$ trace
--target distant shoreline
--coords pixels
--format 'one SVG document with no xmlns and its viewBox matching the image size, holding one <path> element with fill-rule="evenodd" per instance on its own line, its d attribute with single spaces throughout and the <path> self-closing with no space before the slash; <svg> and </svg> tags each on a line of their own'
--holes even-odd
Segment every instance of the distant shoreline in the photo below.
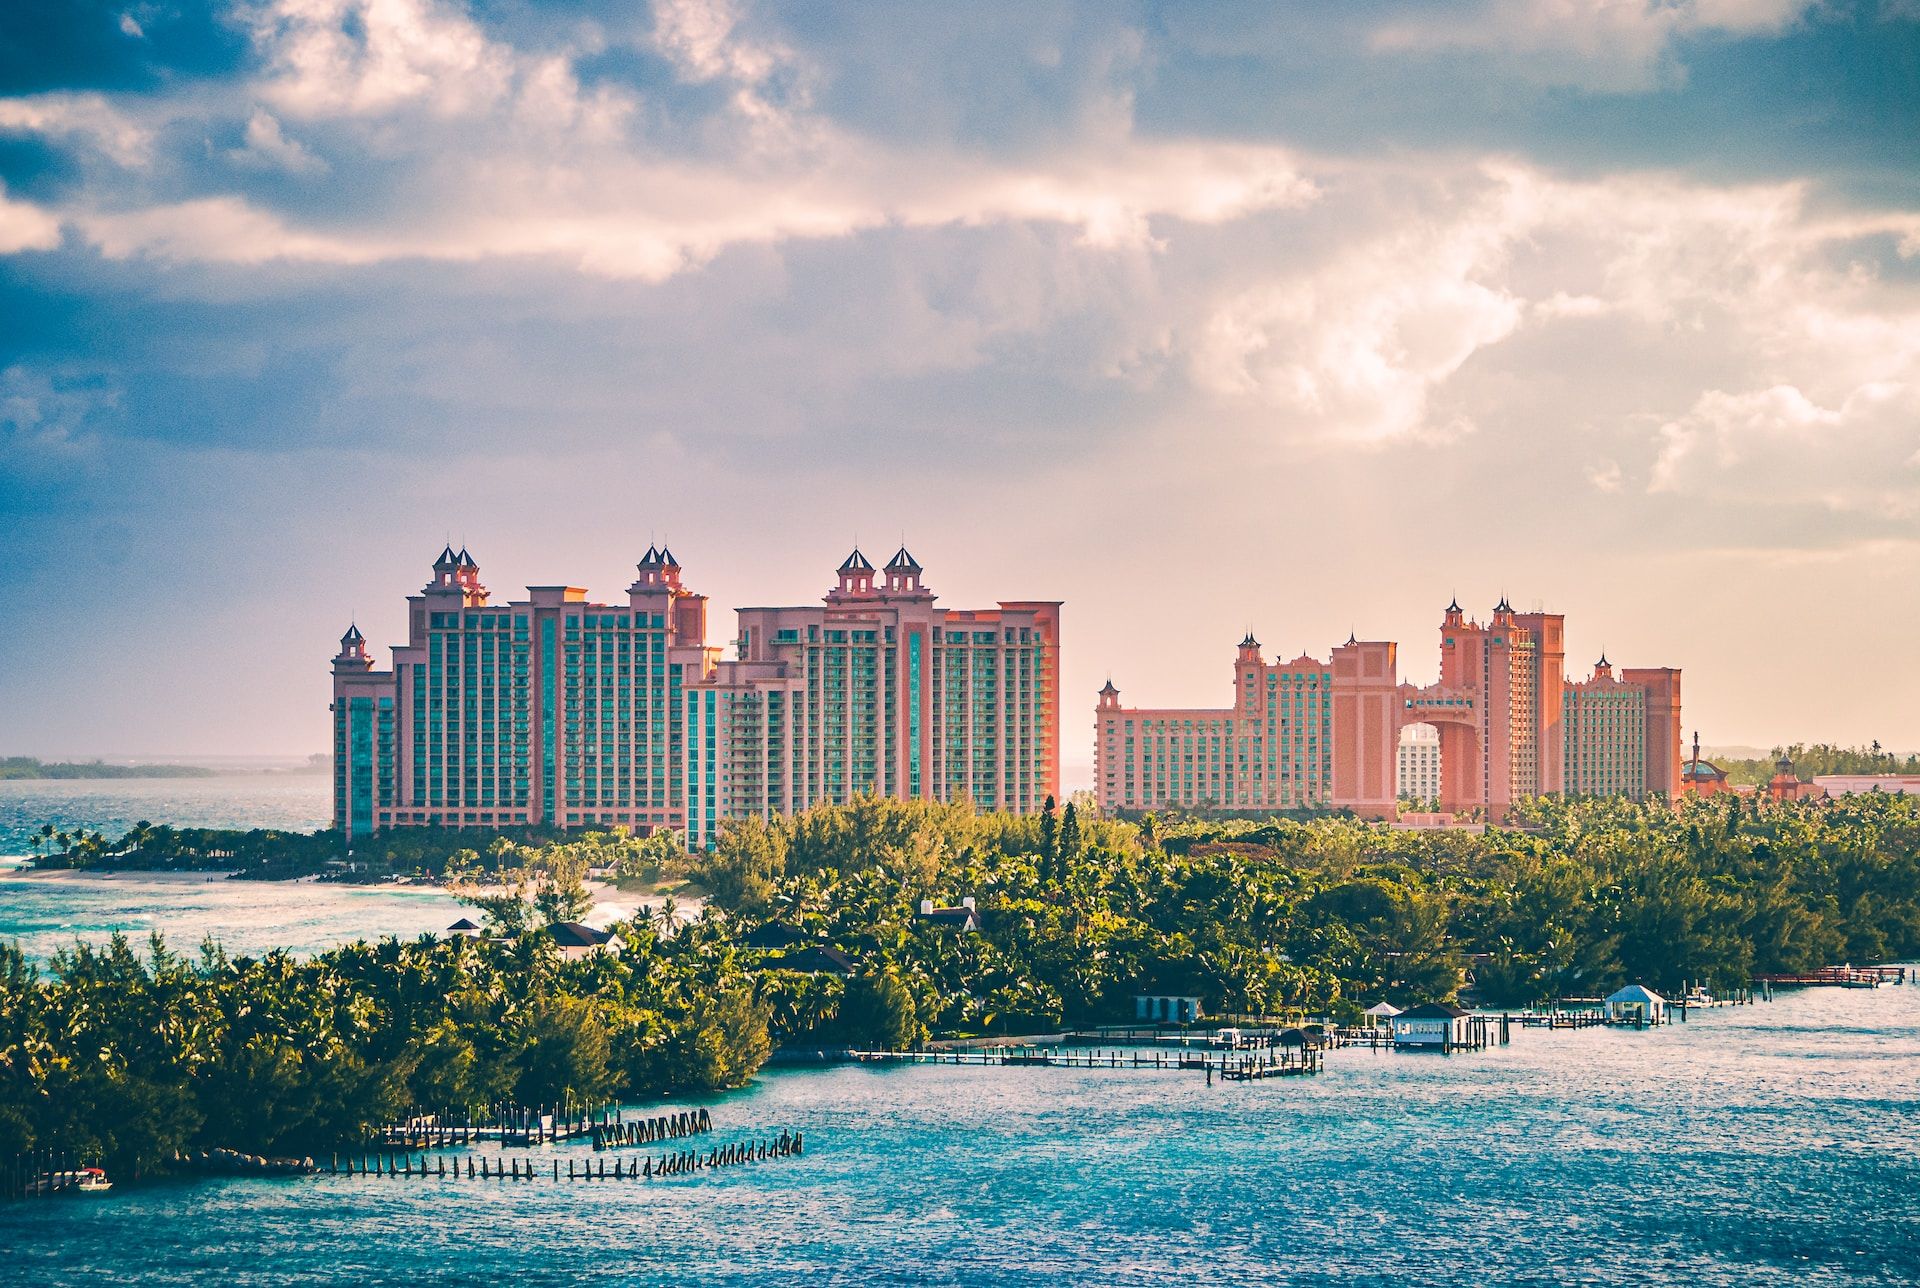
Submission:
<svg viewBox="0 0 1920 1288">
<path fill-rule="evenodd" d="M 325 765 L 244 766 L 214 766 L 186 763 L 119 764 L 102 761 L 78 762 L 43 762 L 31 757 L 0 757 L 0 783 L 52 781 L 70 782 L 148 780 L 194 780 L 233 777 L 319 777 L 329 773 Z"/>
</svg>

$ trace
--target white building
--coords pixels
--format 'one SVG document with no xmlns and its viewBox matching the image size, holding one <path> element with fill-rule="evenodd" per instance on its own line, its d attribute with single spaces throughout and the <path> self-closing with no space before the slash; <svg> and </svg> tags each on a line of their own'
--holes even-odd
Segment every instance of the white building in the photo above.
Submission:
<svg viewBox="0 0 1920 1288">
<path fill-rule="evenodd" d="M 1668 1003 L 1663 997 L 1642 985 L 1634 984 L 1620 989 L 1605 1000 L 1606 1015 L 1609 1021 L 1617 1023 L 1640 1023 L 1653 1025 L 1665 1022 Z"/>
<path fill-rule="evenodd" d="M 1441 798 L 1441 756 L 1439 730 L 1432 725 L 1416 723 L 1406 726 L 1401 732 L 1397 749 L 1397 797 L 1402 800 L 1433 802 Z"/>
<path fill-rule="evenodd" d="M 1382 1001 L 1366 1009 L 1365 1014 L 1369 1019 L 1369 1023 L 1374 1026 L 1378 1026 L 1384 1021 L 1389 1021 L 1402 1013 L 1401 1009 L 1386 1001 Z"/>
<path fill-rule="evenodd" d="M 1425 1003 L 1401 1012 L 1390 1019 L 1395 1047 L 1416 1047 L 1448 1051 L 1469 1046 L 1469 1012 L 1447 1003 Z"/>
</svg>

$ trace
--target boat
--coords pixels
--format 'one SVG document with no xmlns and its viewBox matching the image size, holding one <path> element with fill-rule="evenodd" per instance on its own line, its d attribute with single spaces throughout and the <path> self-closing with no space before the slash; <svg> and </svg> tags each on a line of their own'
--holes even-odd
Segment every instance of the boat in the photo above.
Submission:
<svg viewBox="0 0 1920 1288">
<path fill-rule="evenodd" d="M 79 1174 L 79 1179 L 74 1188 L 79 1193 L 93 1194 L 104 1193 L 112 1189 L 112 1182 L 108 1179 L 104 1169 L 97 1167 L 82 1168 Z"/>
</svg>

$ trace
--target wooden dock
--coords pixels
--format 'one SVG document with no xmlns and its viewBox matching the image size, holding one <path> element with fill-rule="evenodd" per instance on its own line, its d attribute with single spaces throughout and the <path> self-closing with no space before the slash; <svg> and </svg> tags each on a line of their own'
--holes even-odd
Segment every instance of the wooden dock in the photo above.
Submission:
<svg viewBox="0 0 1920 1288">
<path fill-rule="evenodd" d="M 980 1068 L 1025 1066 L 1093 1070 L 1192 1070 L 1234 1082 L 1318 1073 L 1323 1065 L 1319 1049 L 1276 1047 L 1247 1053 L 1199 1048 L 1107 1050 L 1017 1045 L 957 1050 L 855 1050 L 850 1057 L 857 1062 L 947 1065 Z"/>
<path fill-rule="evenodd" d="M 1810 987 L 1876 988 L 1888 984 L 1905 984 L 1908 979 L 1908 969 L 1903 966 L 1883 966 L 1863 967 L 1831 966 L 1808 972 L 1764 974 L 1755 977 L 1755 982 L 1767 988 Z"/>
<path fill-rule="evenodd" d="M 508 1113 L 478 1122 L 449 1115 L 417 1113 L 382 1129 L 377 1137 L 384 1146 L 417 1150 L 497 1143 L 504 1147 L 534 1147 L 542 1144 L 591 1141 L 596 1150 L 615 1146 L 644 1145 L 703 1133 L 711 1129 L 711 1118 L 704 1108 L 642 1118 L 627 1118 L 622 1110 L 610 1108 L 569 1116 L 532 1110 Z"/>
</svg>

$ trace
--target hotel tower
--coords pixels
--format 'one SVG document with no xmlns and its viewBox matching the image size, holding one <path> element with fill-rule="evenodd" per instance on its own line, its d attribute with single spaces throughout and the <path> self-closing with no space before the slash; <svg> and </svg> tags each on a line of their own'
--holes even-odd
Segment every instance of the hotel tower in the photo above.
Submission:
<svg viewBox="0 0 1920 1288">
<path fill-rule="evenodd" d="M 918 565 L 904 548 L 879 572 L 857 549 L 840 567 L 837 586 L 816 606 L 741 609 L 735 660 L 705 643 L 707 599 L 686 589 L 672 552 L 649 548 L 623 605 L 594 604 L 578 586 L 529 586 L 527 599 L 494 605 L 471 555 L 447 548 L 435 562 L 432 581 L 409 601 L 409 641 L 378 671 L 357 626 L 349 629 L 333 662 L 334 821 L 350 840 L 400 825 L 677 828 L 696 846 L 709 844 L 727 819 L 776 815 L 865 793 L 940 800 L 970 798 L 982 807 L 1028 813 L 1059 792 L 1058 689 L 1060 603 L 1013 600 L 983 611 L 937 608 Z"/>
<path fill-rule="evenodd" d="M 1440 679 L 1426 688 L 1399 682 L 1395 643 L 1350 639 L 1323 661 L 1308 656 L 1269 664 L 1250 633 L 1238 646 L 1233 707 L 1222 709 L 1124 708 L 1111 681 L 1100 691 L 1095 712 L 1097 796 L 1104 808 L 1144 810 L 1171 807 L 1199 810 L 1349 809 L 1368 817 L 1394 817 L 1404 731 L 1418 727 L 1422 738 L 1438 743 L 1437 793 L 1441 809 L 1502 819 L 1516 801 L 1537 795 L 1675 795 L 1680 773 L 1680 671 L 1670 668 L 1626 669 L 1617 676 L 1604 657 L 1589 680 L 1570 682 L 1565 673 L 1563 615 L 1518 612 L 1503 598 L 1485 624 L 1468 618 L 1456 601 L 1447 605 L 1439 631 Z"/>
</svg>

